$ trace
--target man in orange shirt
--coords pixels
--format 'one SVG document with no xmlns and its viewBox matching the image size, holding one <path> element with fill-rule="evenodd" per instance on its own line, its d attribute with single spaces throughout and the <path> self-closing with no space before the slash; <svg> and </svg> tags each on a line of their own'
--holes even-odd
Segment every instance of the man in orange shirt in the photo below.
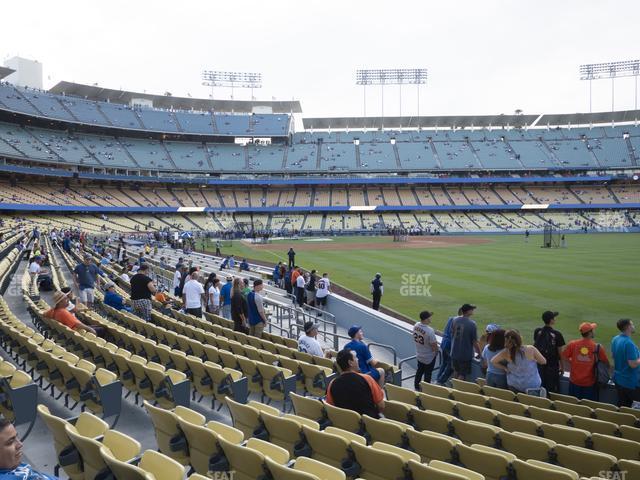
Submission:
<svg viewBox="0 0 640 480">
<path fill-rule="evenodd" d="M 291 274 L 291 281 L 292 293 L 296 300 L 297 302 L 298 294 L 297 279 L 302 273 L 299 267 L 298 266 L 294 266 L 292 271 Z"/>
<path fill-rule="evenodd" d="M 163 304 L 164 305 L 168 304 L 170 300 L 168 296 L 161 290 L 159 290 L 155 295 L 155 300 Z"/>
<path fill-rule="evenodd" d="M 294 286 L 299 275 L 301 274 L 300 269 L 298 266 L 294 266 L 293 270 L 291 274 L 291 282 Z"/>
<path fill-rule="evenodd" d="M 327 389 L 326 402 L 331 405 L 355 411 L 361 414 L 366 414 L 374 418 L 380 418 L 380 414 L 384 408 L 384 394 L 382 389 L 371 376 L 360 373 L 356 352 L 350 349 L 344 349 L 337 353 L 336 361 L 342 372 L 340 376 L 331 381 Z"/>
<path fill-rule="evenodd" d="M 60 291 L 56 291 L 53 296 L 53 300 L 55 303 L 55 307 L 45 312 L 45 316 L 53 319 L 73 330 L 85 330 L 97 335 L 98 334 L 94 328 L 85 324 L 76 318 L 76 316 L 71 312 L 66 309 L 69 304 L 69 299 L 67 295 Z"/>
<path fill-rule="evenodd" d="M 598 389 L 596 383 L 595 367 L 596 359 L 596 348 L 599 361 L 608 365 L 609 363 L 605 350 L 601 345 L 594 342 L 594 331 L 597 325 L 596 323 L 589 323 L 585 322 L 580 324 L 579 328 L 582 338 L 570 342 L 563 351 L 561 355 L 565 365 L 565 371 L 568 367 L 570 373 L 569 394 L 580 399 L 598 400 Z"/>
</svg>

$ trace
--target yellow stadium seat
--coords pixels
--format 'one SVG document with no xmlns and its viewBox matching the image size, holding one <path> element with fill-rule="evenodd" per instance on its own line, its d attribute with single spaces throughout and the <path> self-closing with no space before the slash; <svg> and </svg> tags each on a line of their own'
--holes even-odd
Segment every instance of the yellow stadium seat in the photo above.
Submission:
<svg viewBox="0 0 640 480">
<path fill-rule="evenodd" d="M 318 431 L 303 425 L 303 431 L 305 438 L 311 449 L 311 458 L 327 464 L 337 468 L 342 468 L 346 465 L 353 468 L 354 464 L 350 447 L 352 442 L 341 436 L 329 431 Z M 365 437 L 361 437 L 363 441 Z"/>
<path fill-rule="evenodd" d="M 500 434 L 501 445 L 503 449 L 513 454 L 520 459 L 533 459 L 541 461 L 549 461 L 551 453 L 556 444 L 553 440 L 520 432 L 514 432 L 502 431 Z"/>
<path fill-rule="evenodd" d="M 485 477 L 481 474 L 459 466 L 443 462 L 436 460 L 429 463 L 430 468 L 431 467 L 438 470 L 459 475 L 467 480 L 485 480 Z"/>
<path fill-rule="evenodd" d="M 352 432 L 357 433 L 362 430 L 361 417 L 358 413 L 352 410 L 345 409 L 331 405 L 325 402 L 324 403 L 324 407 L 331 425 Z"/>
<path fill-rule="evenodd" d="M 99 473 L 103 473 L 107 467 L 100 453 L 100 448 L 108 448 L 114 457 L 124 462 L 129 462 L 140 453 L 140 443 L 128 436 L 113 430 L 107 430 L 105 433 L 101 443 L 93 438 L 82 436 L 73 425 L 67 424 L 65 427 L 67 433 L 80 454 L 82 461 L 84 475 L 85 479 L 94 479 Z"/>
<path fill-rule="evenodd" d="M 432 460 L 439 460 L 447 462 L 452 461 L 455 457 L 455 452 L 456 446 L 462 443 L 461 441 L 446 435 L 428 431 L 423 431 L 407 430 L 406 435 L 408 439 L 408 443 L 411 450 L 419 454 L 422 462 L 428 462 Z"/>
<path fill-rule="evenodd" d="M 452 424 L 456 437 L 460 439 L 463 443 L 470 445 L 473 444 L 479 444 L 494 447 L 497 443 L 497 439 L 501 429 L 498 427 L 474 421 L 465 421 L 455 418 L 454 417 Z"/>
<path fill-rule="evenodd" d="M 595 476 L 599 476 L 599 472 L 614 470 L 617 460 L 615 457 L 610 455 L 585 448 L 558 444 L 555 449 L 558 464 L 576 472 L 580 475 L 588 477 Z"/>
<path fill-rule="evenodd" d="M 542 479 L 547 480 L 579 480 L 579 475 L 575 472 L 547 463 L 540 461 L 524 461 L 520 459 L 517 459 L 512 462 L 512 466 L 516 474 L 518 480 L 538 480 Z"/>
<path fill-rule="evenodd" d="M 376 449 L 376 448 L 353 443 L 350 448 L 352 448 L 357 462 L 362 469 L 359 475 L 368 480 L 386 480 L 400 478 L 404 478 L 404 469 L 405 463 L 402 457 L 396 453 L 393 453 Z"/>
<path fill-rule="evenodd" d="M 446 471 L 430 466 L 425 463 L 422 463 L 411 460 L 407 463 L 407 467 L 413 478 L 418 479 L 441 480 L 468 480 L 470 477 L 456 473 Z"/>
</svg>

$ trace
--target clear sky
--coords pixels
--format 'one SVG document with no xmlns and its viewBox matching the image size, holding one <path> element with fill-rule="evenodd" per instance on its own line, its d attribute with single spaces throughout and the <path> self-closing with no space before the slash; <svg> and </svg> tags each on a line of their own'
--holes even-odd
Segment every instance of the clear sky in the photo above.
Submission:
<svg viewBox="0 0 640 480">
<path fill-rule="evenodd" d="M 206 69 L 262 72 L 265 86 L 254 95 L 261 99 L 300 99 L 305 116 L 360 116 L 363 111 L 363 89 L 355 85 L 356 68 L 429 68 L 429 82 L 420 92 L 420 114 L 427 115 L 512 113 L 516 108 L 528 113 L 588 112 L 588 85 L 577 78 L 579 64 L 640 58 L 638 27 L 640 0 L 489 0 L 439 1 L 326 0 L 142 1 L 39 1 L 3 2 L 0 61 L 16 54 L 43 62 L 46 88 L 62 80 L 154 93 L 208 97 L 211 89 L 201 85 L 201 70 Z M 615 109 L 631 109 L 634 105 L 634 79 L 616 79 Z M 611 110 L 611 81 L 603 80 L 593 83 L 593 110 Z M 397 115 L 400 107 L 398 87 L 385 87 L 385 115 Z M 403 91 L 403 114 L 410 115 L 417 113 L 416 86 L 404 86 Z M 381 106 L 380 87 L 368 87 L 367 115 L 380 115 Z M 229 98 L 229 89 L 216 90 L 215 98 Z M 236 92 L 236 99 L 249 99 L 249 91 Z"/>
</svg>

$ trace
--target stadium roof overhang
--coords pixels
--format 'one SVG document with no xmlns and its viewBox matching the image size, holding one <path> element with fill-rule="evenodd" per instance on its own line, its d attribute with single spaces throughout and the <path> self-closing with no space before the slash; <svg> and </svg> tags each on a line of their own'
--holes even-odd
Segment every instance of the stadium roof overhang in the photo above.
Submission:
<svg viewBox="0 0 640 480">
<path fill-rule="evenodd" d="M 380 117 L 344 117 L 322 118 L 303 118 L 304 129 L 314 130 L 335 129 L 393 129 L 416 128 L 482 127 L 525 126 L 535 121 L 540 115 L 478 115 L 474 116 L 432 116 Z"/>
<path fill-rule="evenodd" d="M 601 124 L 614 123 L 637 122 L 640 120 L 640 110 L 624 110 L 622 111 L 585 113 L 565 114 L 545 114 L 537 121 L 537 126 L 542 126 L 551 125 L 555 126 L 578 125 Z"/>
<path fill-rule="evenodd" d="M 15 72 L 15 70 L 7 67 L 0 66 L 0 79 L 4 78 L 11 74 Z"/>
<path fill-rule="evenodd" d="M 288 101 L 249 101 L 202 99 L 150 94 L 105 88 L 94 85 L 85 85 L 72 82 L 60 81 L 48 91 L 55 94 L 71 95 L 97 101 L 103 101 L 124 104 L 129 104 L 132 99 L 143 99 L 150 100 L 155 108 L 183 110 L 212 111 L 246 113 L 252 113 L 257 110 L 269 109 L 274 113 L 302 113 L 300 102 L 296 100 Z"/>
<path fill-rule="evenodd" d="M 640 110 L 626 110 L 626 111 L 561 114 L 501 115 L 433 116 L 407 117 L 341 117 L 319 118 L 303 118 L 303 125 L 305 130 L 377 129 L 452 128 L 489 128 L 525 128 L 537 126 L 560 126 L 636 122 L 640 121 Z"/>
</svg>

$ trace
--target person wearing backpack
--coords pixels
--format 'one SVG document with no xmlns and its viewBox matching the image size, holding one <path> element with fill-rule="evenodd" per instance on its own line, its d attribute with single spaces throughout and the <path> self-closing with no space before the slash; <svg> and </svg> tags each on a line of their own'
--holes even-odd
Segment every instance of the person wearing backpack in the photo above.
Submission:
<svg viewBox="0 0 640 480">
<path fill-rule="evenodd" d="M 579 331 L 582 335 L 581 339 L 570 341 L 562 353 L 561 357 L 570 371 L 569 394 L 580 399 L 598 400 L 598 371 L 597 364 L 601 363 L 608 369 L 609 362 L 604 348 L 593 340 L 596 323 L 591 323 L 585 322 L 580 324 Z"/>
<path fill-rule="evenodd" d="M 555 320 L 559 313 L 550 311 L 546 311 L 541 315 L 545 326 L 535 329 L 534 334 L 534 345 L 547 361 L 546 365 L 539 365 L 538 367 L 540 376 L 542 380 L 542 386 L 549 392 L 559 393 L 559 387 L 560 377 L 563 373 L 560 359 L 563 348 L 566 343 L 561 332 L 554 330 Z"/>
</svg>

